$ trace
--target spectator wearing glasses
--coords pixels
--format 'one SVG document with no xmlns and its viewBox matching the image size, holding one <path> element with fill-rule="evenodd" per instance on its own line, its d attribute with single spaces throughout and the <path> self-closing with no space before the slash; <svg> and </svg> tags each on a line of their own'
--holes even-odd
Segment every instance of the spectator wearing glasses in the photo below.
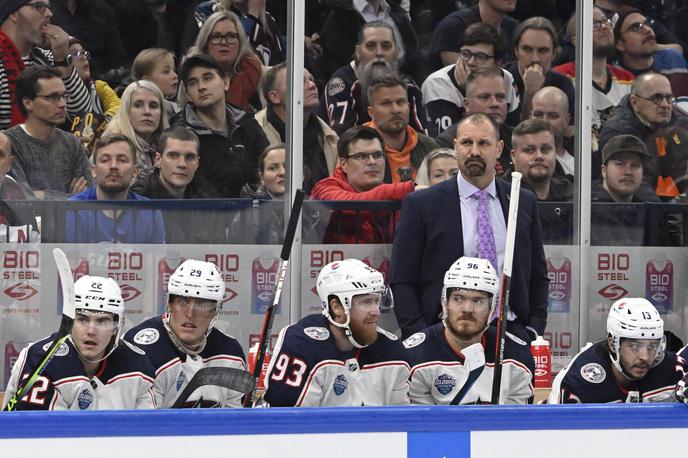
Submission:
<svg viewBox="0 0 688 458">
<path fill-rule="evenodd" d="M 426 155 L 438 146 L 435 140 L 423 134 L 417 132 L 408 125 L 409 104 L 405 81 L 391 73 L 374 79 L 369 84 L 367 89 L 368 111 L 372 120 L 364 125 L 375 128 L 384 139 L 386 160 L 384 183 L 394 182 L 415 181 L 417 171 Z"/>
<path fill-rule="evenodd" d="M 120 106 L 120 99 L 112 88 L 105 81 L 97 80 L 93 77 L 91 62 L 91 53 L 85 49 L 80 40 L 71 36 L 69 43 L 69 53 L 72 57 L 74 66 L 79 76 L 88 88 L 91 96 L 91 112 L 105 116 L 109 121 L 119 110 Z"/>
<path fill-rule="evenodd" d="M 623 98 L 613 117 L 604 124 L 600 136 L 599 147 L 603 152 L 605 144 L 619 134 L 631 134 L 637 136 L 644 142 L 651 157 L 644 163 L 643 182 L 647 193 L 654 193 L 661 198 L 667 200 L 674 197 L 688 189 L 688 181 L 686 177 L 688 162 L 688 154 L 685 146 L 688 142 L 688 115 L 672 105 L 674 99 L 668 78 L 663 74 L 652 72 L 646 72 L 637 77 L 632 86 L 631 94 Z M 593 156 L 593 170 L 600 170 L 600 157 L 599 154 Z"/>
<path fill-rule="evenodd" d="M 422 86 L 423 98 L 432 132 L 439 135 L 450 126 L 460 120 L 465 114 L 464 100 L 466 96 L 466 84 L 469 74 L 474 70 L 481 67 L 498 67 L 502 60 L 504 49 L 497 31 L 491 26 L 485 23 L 479 22 L 467 27 L 461 41 L 457 59 L 455 63 L 444 67 L 428 76 Z M 513 77 L 507 70 L 502 70 L 508 90 L 507 99 L 509 113 L 515 110 L 519 107 L 519 99 L 513 86 Z"/>
<path fill-rule="evenodd" d="M 57 128 L 65 122 L 69 97 L 59 69 L 37 65 L 32 65 L 23 71 L 16 80 L 16 95 L 21 113 L 26 118 L 26 122 L 8 129 L 6 133 L 11 142 L 14 158 L 11 170 L 11 174 L 17 181 L 30 187 L 38 198 L 45 199 L 65 198 L 69 195 L 80 193 L 92 183 L 86 152 L 77 138 L 73 135 Z"/>
<path fill-rule="evenodd" d="M 595 0 L 595 7 L 599 8 L 607 18 L 614 20 L 615 14 L 621 14 L 621 8 L 628 8 L 625 4 L 634 3 L 635 8 L 639 9 L 650 18 L 650 24 L 656 36 L 658 49 L 672 48 L 678 52 L 683 54 L 683 48 L 679 43 L 679 38 L 670 31 L 666 24 L 672 22 L 668 16 L 673 12 L 672 9 L 676 8 L 676 0 L 666 0 L 658 2 L 653 0 L 636 0 L 633 2 L 626 0 Z M 675 19 L 681 20 L 680 13 Z M 662 21 L 654 19 L 662 16 Z"/>
<path fill-rule="evenodd" d="M 259 82 L 262 74 L 261 62 L 251 49 L 251 45 L 238 17 L 233 12 L 221 11 L 211 15 L 201 27 L 193 47 L 188 51 L 187 55 L 201 53 L 210 55 L 215 59 L 231 82 L 226 94 L 227 103 L 234 105 L 250 113 L 255 112 L 260 106 L 258 95 Z"/>
<path fill-rule="evenodd" d="M 597 140 L 602 123 L 609 119 L 620 102 L 622 97 L 630 93 L 631 85 L 635 77 L 632 73 L 620 67 L 606 63 L 608 59 L 613 58 L 616 54 L 614 35 L 613 22 L 605 16 L 601 8 L 593 7 L 593 62 L 593 85 L 592 100 L 594 109 L 592 113 L 593 142 Z M 575 85 L 575 62 L 571 61 L 555 67 L 552 70 L 570 77 Z M 568 21 L 566 30 L 574 46 L 576 45 L 576 19 L 574 14 Z"/>
<path fill-rule="evenodd" d="M 69 98 L 66 106 L 68 113 L 77 113 L 88 109 L 90 101 L 87 89 L 79 77 L 68 56 L 68 45 L 69 35 L 60 27 L 51 23 L 52 14 L 48 0 L 3 0 L 0 4 L 0 73 L 0 129 L 5 129 L 25 121 L 27 117 L 21 112 L 19 100 L 16 96 L 17 77 L 25 67 L 35 64 L 57 67 Z"/>
<path fill-rule="evenodd" d="M 686 72 L 687 63 L 681 52 L 671 47 L 658 45 L 655 33 L 647 16 L 637 9 L 629 6 L 623 6 L 617 12 L 618 18 L 615 24 L 614 32 L 616 39 L 616 48 L 619 54 L 618 65 L 637 76 L 648 71 L 653 71 L 666 74 L 681 72 Z"/>
<path fill-rule="evenodd" d="M 411 181 L 387 184 L 383 183 L 385 164 L 384 139 L 379 132 L 367 126 L 356 126 L 341 134 L 338 144 L 339 163 L 333 175 L 318 182 L 312 190 L 311 198 L 317 200 L 401 200 L 417 186 Z M 388 212 L 372 212 L 336 211 L 332 216 L 325 237 L 324 243 L 391 243 L 392 239 L 391 225 L 393 216 Z"/>
</svg>

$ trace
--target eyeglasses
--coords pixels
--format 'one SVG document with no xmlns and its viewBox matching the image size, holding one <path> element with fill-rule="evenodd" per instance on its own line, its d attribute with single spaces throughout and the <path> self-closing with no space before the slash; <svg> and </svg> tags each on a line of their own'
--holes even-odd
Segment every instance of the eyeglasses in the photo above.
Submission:
<svg viewBox="0 0 688 458">
<path fill-rule="evenodd" d="M 643 31 L 644 27 L 645 28 L 651 29 L 651 24 L 653 23 L 649 20 L 646 20 L 642 22 L 636 22 L 630 25 L 625 31 L 621 32 L 622 33 L 631 32 L 635 33 L 639 33 Z"/>
<path fill-rule="evenodd" d="M 23 6 L 27 6 L 31 7 L 36 10 L 38 14 L 42 15 L 44 14 L 46 10 L 48 10 L 52 11 L 51 8 L 50 4 L 46 3 L 38 2 L 34 2 L 36 3 L 28 3 Z"/>
<path fill-rule="evenodd" d="M 634 96 L 644 100 L 650 101 L 656 105 L 660 105 L 665 100 L 668 104 L 672 104 L 675 98 L 672 94 L 663 94 L 657 93 L 648 97 L 644 97 L 637 94 L 633 94 Z"/>
<path fill-rule="evenodd" d="M 469 297 L 459 293 L 452 292 L 449 296 L 447 303 L 448 306 L 454 305 L 454 306 L 463 304 L 469 301 L 475 308 L 483 308 L 489 306 L 490 302 L 490 299 L 481 297 Z"/>
<path fill-rule="evenodd" d="M 227 32 L 226 34 L 214 33 L 209 36 L 209 42 L 214 45 L 218 45 L 222 43 L 223 39 L 228 44 L 233 44 L 237 42 L 239 38 L 239 34 L 235 32 Z"/>
<path fill-rule="evenodd" d="M 600 30 L 604 28 L 609 28 L 609 29 L 613 28 L 613 21 L 610 19 L 606 19 L 602 20 L 593 20 L 593 25 L 592 23 L 593 30 Z"/>
<path fill-rule="evenodd" d="M 66 93 L 62 93 L 64 94 L 55 94 L 41 95 L 37 95 L 35 96 L 46 100 L 55 104 L 59 103 L 62 98 L 65 102 L 69 102 L 70 98 L 70 95 Z"/>
<path fill-rule="evenodd" d="M 371 158 L 375 160 L 381 160 L 385 157 L 385 153 L 382 151 L 376 151 L 371 153 L 355 153 L 347 156 L 346 158 L 351 159 L 362 162 L 367 162 Z"/>
<path fill-rule="evenodd" d="M 89 52 L 85 50 L 81 50 L 71 55 L 75 58 L 88 60 L 90 57 L 90 52 Z"/>
<path fill-rule="evenodd" d="M 476 63 L 480 64 L 484 64 L 489 59 L 494 58 L 494 55 L 489 55 L 485 53 L 481 52 L 474 53 L 466 49 L 463 49 L 459 51 L 460 58 L 465 62 L 470 61 L 471 57 L 475 59 Z"/>
</svg>

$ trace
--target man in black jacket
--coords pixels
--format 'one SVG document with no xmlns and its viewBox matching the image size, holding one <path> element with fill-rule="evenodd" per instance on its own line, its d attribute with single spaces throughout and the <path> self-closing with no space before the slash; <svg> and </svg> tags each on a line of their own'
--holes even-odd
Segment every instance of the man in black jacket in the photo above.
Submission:
<svg viewBox="0 0 688 458">
<path fill-rule="evenodd" d="M 199 165 L 199 138 L 191 129 L 177 126 L 166 130 L 162 135 L 158 144 L 158 151 L 155 156 L 155 169 L 151 174 L 139 179 L 132 185 L 131 190 L 151 199 L 196 199 L 216 197 L 213 190 L 202 177 L 196 176 Z M 167 243 L 217 243 L 223 240 L 224 224 L 216 224 L 221 215 L 212 209 L 197 209 L 179 205 L 179 207 L 163 208 L 163 215 L 165 222 Z"/>
<path fill-rule="evenodd" d="M 189 2 L 185 0 L 113 0 L 111 4 L 113 8 L 124 46 L 130 60 L 134 59 L 138 53 L 144 49 L 157 47 L 171 50 L 179 60 L 185 52 L 193 43 L 198 32 L 198 26 L 195 20 L 192 5 L 198 2 Z"/>
<path fill-rule="evenodd" d="M 210 55 L 197 54 L 185 58 L 180 71 L 180 77 L 184 83 L 187 96 L 190 101 L 171 121 L 171 125 L 189 127 L 200 138 L 200 160 L 198 174 L 207 180 L 214 188 L 217 195 L 224 198 L 238 198 L 243 184 L 257 182 L 258 158 L 260 154 L 269 144 L 262 129 L 253 117 L 238 108 L 225 103 L 225 93 L 228 89 L 230 80 L 219 65 Z"/>
</svg>

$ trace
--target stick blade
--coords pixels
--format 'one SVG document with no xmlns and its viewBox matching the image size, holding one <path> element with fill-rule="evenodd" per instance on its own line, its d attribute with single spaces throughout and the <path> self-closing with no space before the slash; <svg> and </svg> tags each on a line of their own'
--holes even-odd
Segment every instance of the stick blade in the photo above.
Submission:
<svg viewBox="0 0 688 458">
<path fill-rule="evenodd" d="M 245 394 L 251 393 L 255 386 L 255 380 L 251 374 L 240 369 L 224 367 L 207 367 L 199 370 L 192 378 L 174 403 L 171 408 L 182 408 L 190 396 L 198 389 L 207 385 L 225 388 Z"/>
<path fill-rule="evenodd" d="M 63 303 L 63 315 L 73 319 L 75 318 L 75 310 L 74 295 L 75 297 L 74 283 L 71 269 L 67 258 L 64 252 L 59 248 L 53 248 L 53 257 L 56 264 L 62 289 Z"/>
</svg>

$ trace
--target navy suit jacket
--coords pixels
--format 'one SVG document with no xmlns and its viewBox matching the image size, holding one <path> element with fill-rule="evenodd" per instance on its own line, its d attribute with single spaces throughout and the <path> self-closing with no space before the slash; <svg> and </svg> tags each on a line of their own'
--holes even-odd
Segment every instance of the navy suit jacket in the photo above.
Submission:
<svg viewBox="0 0 688 458">
<path fill-rule="evenodd" d="M 460 204 L 457 179 L 449 179 L 432 187 L 409 194 L 404 200 L 394 242 L 392 255 L 390 285 L 394 295 L 395 313 L 404 338 L 440 321 L 441 294 L 445 272 L 464 253 Z M 545 331 L 547 319 L 548 278 L 536 198 L 532 192 L 521 188 L 520 195 L 511 283 L 510 308 L 524 327 L 532 327 L 540 336 Z M 509 204 L 510 185 L 496 178 L 496 189 L 506 220 Z"/>
</svg>

